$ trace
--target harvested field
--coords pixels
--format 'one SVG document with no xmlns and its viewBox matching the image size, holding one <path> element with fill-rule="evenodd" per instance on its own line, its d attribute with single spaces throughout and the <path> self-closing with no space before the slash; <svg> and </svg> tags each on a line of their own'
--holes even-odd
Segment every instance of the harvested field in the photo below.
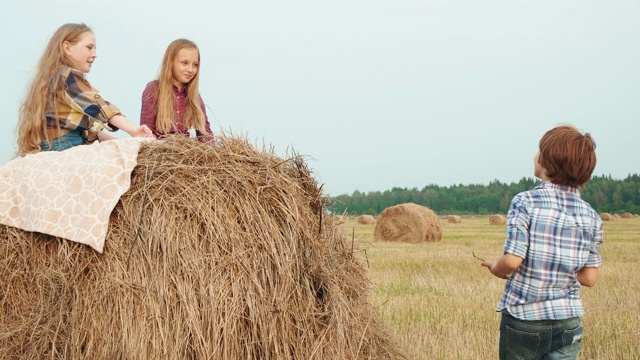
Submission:
<svg viewBox="0 0 640 360">
<path fill-rule="evenodd" d="M 347 234 L 355 234 L 355 242 L 368 251 L 359 253 L 368 259 L 372 280 L 376 287 L 371 302 L 378 304 L 385 319 L 392 324 L 395 336 L 406 350 L 408 359 L 435 359 L 442 360 L 475 359 L 498 359 L 500 313 L 494 311 L 503 293 L 505 281 L 490 274 L 472 254 L 493 261 L 502 255 L 506 228 L 489 224 L 486 216 L 479 216 L 475 219 L 465 218 L 461 224 L 451 224 L 442 218 L 443 236 L 442 241 L 430 243 L 375 242 L 371 227 L 360 225 L 352 220 L 343 225 Z M 587 314 L 582 318 L 585 337 L 581 346 L 580 359 L 601 360 L 640 359 L 640 343 L 636 324 L 640 321 L 637 298 L 640 293 L 640 277 L 633 275 L 640 272 L 638 257 L 640 250 L 640 218 L 605 223 L 605 240 L 601 248 L 603 262 L 598 283 L 592 288 L 583 287 L 580 292 Z"/>
</svg>

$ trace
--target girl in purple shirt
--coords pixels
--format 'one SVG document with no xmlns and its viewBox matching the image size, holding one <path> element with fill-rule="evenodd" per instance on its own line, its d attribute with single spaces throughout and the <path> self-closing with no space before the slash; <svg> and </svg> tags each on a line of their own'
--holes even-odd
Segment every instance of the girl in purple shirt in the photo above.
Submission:
<svg viewBox="0 0 640 360">
<path fill-rule="evenodd" d="M 171 134 L 182 134 L 199 139 L 201 142 L 216 143 L 206 114 L 204 103 L 199 93 L 199 77 L 200 55 L 198 47 L 194 42 L 184 39 L 177 39 L 168 46 L 165 52 L 158 79 L 148 83 L 143 93 L 140 123 L 149 127 L 158 138 Z"/>
</svg>

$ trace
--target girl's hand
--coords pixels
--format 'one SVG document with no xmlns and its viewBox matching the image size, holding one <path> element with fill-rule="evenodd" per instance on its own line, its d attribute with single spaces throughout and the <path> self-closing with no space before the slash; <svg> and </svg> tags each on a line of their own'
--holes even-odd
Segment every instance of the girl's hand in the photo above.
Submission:
<svg viewBox="0 0 640 360">
<path fill-rule="evenodd" d="M 131 136 L 137 137 L 154 138 L 154 136 L 152 132 L 147 125 L 141 125 L 141 126 L 137 128 L 132 131 Z"/>
<path fill-rule="evenodd" d="M 136 128 L 127 118 L 120 114 L 118 114 L 113 116 L 109 119 L 109 123 L 124 131 L 133 137 L 137 137 L 154 138 L 153 133 L 147 125 L 142 125 Z"/>
</svg>

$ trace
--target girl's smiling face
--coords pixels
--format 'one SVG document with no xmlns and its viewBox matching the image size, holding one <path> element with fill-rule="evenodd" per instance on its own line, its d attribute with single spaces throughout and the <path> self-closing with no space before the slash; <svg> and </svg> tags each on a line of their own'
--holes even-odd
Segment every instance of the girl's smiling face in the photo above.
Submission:
<svg viewBox="0 0 640 360">
<path fill-rule="evenodd" d="M 86 32 L 82 34 L 77 42 L 72 44 L 68 41 L 63 41 L 63 50 L 71 64 L 72 67 L 84 73 L 89 73 L 93 62 L 97 56 L 96 51 L 96 42 L 95 35 L 91 32 Z"/>
<path fill-rule="evenodd" d="M 173 74 L 173 83 L 178 89 L 182 89 L 182 87 L 190 82 L 197 74 L 199 65 L 199 53 L 197 49 L 193 48 L 183 48 L 178 52 L 173 61 L 172 76 Z"/>
</svg>

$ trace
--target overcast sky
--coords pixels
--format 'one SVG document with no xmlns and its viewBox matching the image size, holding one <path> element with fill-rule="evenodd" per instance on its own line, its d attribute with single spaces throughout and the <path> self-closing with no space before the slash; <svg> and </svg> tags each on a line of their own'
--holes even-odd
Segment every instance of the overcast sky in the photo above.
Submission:
<svg viewBox="0 0 640 360">
<path fill-rule="evenodd" d="M 46 43 L 56 29 L 66 22 L 83 22 L 92 27 L 97 39 L 98 58 L 87 78 L 107 99 L 119 107 L 132 122 L 139 124 L 140 98 L 146 83 L 156 77 L 166 46 L 174 39 L 184 37 L 195 41 L 201 50 L 200 88 L 214 132 L 224 131 L 247 137 L 251 142 L 272 144 L 280 157 L 294 150 L 306 158 L 317 179 L 329 195 L 386 190 L 396 187 L 421 188 L 426 185 L 487 184 L 493 180 L 509 182 L 533 176 L 533 158 L 541 135 L 557 124 L 570 123 L 592 134 L 597 144 L 598 163 L 594 174 L 621 179 L 632 173 L 640 173 L 640 1 L 539 0 L 469 1 L 419 0 L 358 1 L 352 0 L 201 1 L 125 0 L 110 1 L 76 0 L 5 0 L 0 3 L 3 52 L 0 61 L 6 79 L 0 91 L 0 115 L 6 127 L 0 135 L 0 165 L 9 162 L 15 152 L 15 132 L 18 108 Z"/>
</svg>

